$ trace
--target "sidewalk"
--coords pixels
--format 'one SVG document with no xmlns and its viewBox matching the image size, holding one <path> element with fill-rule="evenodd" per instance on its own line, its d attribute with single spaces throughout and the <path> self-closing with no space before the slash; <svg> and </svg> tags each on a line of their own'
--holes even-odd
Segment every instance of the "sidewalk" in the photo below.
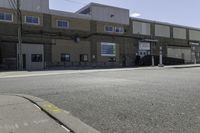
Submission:
<svg viewBox="0 0 200 133">
<path fill-rule="evenodd" d="M 0 72 L 0 79 L 3 78 L 14 78 L 27 77 L 40 76 L 57 75 L 70 74 L 85 73 L 102 72 L 122 71 L 137 70 L 156 70 L 172 68 L 171 69 L 183 68 L 187 68 L 200 67 L 200 64 L 191 64 L 189 65 L 176 65 L 160 67 L 156 66 L 152 67 L 152 66 L 143 67 L 129 68 L 122 68 L 104 69 L 96 69 L 78 70 L 53 70 L 35 71 L 20 71 L 4 72 Z"/>
<path fill-rule="evenodd" d="M 0 95 L 0 133 L 101 133 L 90 127 L 71 115 L 70 113 L 63 110 L 48 102 L 38 98 L 30 96 L 24 95 Z"/>
<path fill-rule="evenodd" d="M 189 64 L 185 65 L 178 65 L 168 66 L 164 66 L 167 68 L 189 68 L 200 67 L 200 64 Z"/>
</svg>

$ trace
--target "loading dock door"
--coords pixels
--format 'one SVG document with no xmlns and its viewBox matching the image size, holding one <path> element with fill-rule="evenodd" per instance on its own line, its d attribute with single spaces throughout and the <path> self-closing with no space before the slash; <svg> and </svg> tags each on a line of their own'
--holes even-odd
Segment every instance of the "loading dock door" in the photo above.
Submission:
<svg viewBox="0 0 200 133">
<path fill-rule="evenodd" d="M 168 57 L 176 58 L 180 59 L 184 59 L 185 63 L 190 63 L 192 60 L 191 56 L 192 54 L 191 48 L 189 47 L 174 47 L 172 46 L 167 48 L 167 53 Z"/>
</svg>

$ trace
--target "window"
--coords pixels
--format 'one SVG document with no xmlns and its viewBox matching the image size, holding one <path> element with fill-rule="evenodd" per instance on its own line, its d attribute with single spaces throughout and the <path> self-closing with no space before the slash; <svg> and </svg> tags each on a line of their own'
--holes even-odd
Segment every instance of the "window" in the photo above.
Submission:
<svg viewBox="0 0 200 133">
<path fill-rule="evenodd" d="M 88 55 L 86 54 L 81 54 L 80 57 L 80 62 L 88 62 Z"/>
<path fill-rule="evenodd" d="M 104 28 L 105 32 L 113 32 L 114 30 L 113 31 L 113 26 L 106 26 L 104 27 L 105 29 Z"/>
<path fill-rule="evenodd" d="M 115 32 L 118 33 L 124 33 L 124 28 L 122 27 L 115 27 Z"/>
<path fill-rule="evenodd" d="M 57 27 L 60 28 L 69 28 L 69 22 L 65 20 L 57 20 Z"/>
<path fill-rule="evenodd" d="M 33 54 L 31 55 L 32 61 L 33 62 L 42 62 L 42 54 Z"/>
<path fill-rule="evenodd" d="M 111 57 L 115 57 L 116 55 L 116 44 L 115 43 L 101 42 L 101 56 Z"/>
<path fill-rule="evenodd" d="M 70 62 L 70 54 L 61 54 L 61 62 Z"/>
<path fill-rule="evenodd" d="M 25 16 L 25 23 L 30 24 L 39 25 L 40 24 L 40 20 L 39 17 L 35 16 Z"/>
<path fill-rule="evenodd" d="M 13 14 L 9 13 L 1 13 L 0 11 L 0 21 L 13 22 Z"/>
<path fill-rule="evenodd" d="M 114 57 L 110 57 L 108 60 L 108 62 L 116 62 L 116 58 Z"/>
</svg>

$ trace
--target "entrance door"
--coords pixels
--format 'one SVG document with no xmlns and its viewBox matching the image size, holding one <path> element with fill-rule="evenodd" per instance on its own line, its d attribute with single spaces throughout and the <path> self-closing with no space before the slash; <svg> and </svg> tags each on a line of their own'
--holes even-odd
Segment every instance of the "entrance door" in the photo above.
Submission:
<svg viewBox="0 0 200 133">
<path fill-rule="evenodd" d="M 150 43 L 148 42 L 139 42 L 139 49 L 138 53 L 141 58 L 142 58 L 147 55 L 150 55 Z"/>
<path fill-rule="evenodd" d="M 23 54 L 23 70 L 27 69 L 26 68 L 26 54 Z"/>
<path fill-rule="evenodd" d="M 147 55 L 150 55 L 150 51 L 144 50 L 139 50 L 139 56 L 142 58 Z"/>
</svg>

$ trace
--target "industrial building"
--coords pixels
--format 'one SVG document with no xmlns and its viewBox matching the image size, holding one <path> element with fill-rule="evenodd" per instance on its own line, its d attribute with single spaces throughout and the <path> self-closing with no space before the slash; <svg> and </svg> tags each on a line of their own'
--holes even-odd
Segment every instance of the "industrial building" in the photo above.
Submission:
<svg viewBox="0 0 200 133">
<path fill-rule="evenodd" d="M 47 69 L 61 67 L 132 67 L 136 65 L 136 59 L 138 55 L 141 59 L 150 56 L 158 57 L 161 53 L 165 59 L 164 64 L 173 64 L 170 59 L 183 60 L 183 63 L 196 63 L 200 62 L 200 29 L 196 28 L 172 24 L 136 18 L 131 18 L 128 9 L 119 8 L 95 3 L 91 3 L 74 13 L 49 9 L 49 0 L 26 0 L 21 3 L 20 17 L 22 21 L 22 43 L 19 48 L 18 39 L 18 13 L 16 13 L 15 5 L 12 4 L 11 0 L 0 0 L 0 70 L 17 69 L 19 66 L 19 57 L 21 57 L 21 65 L 24 70 L 32 70 Z"/>
</svg>

